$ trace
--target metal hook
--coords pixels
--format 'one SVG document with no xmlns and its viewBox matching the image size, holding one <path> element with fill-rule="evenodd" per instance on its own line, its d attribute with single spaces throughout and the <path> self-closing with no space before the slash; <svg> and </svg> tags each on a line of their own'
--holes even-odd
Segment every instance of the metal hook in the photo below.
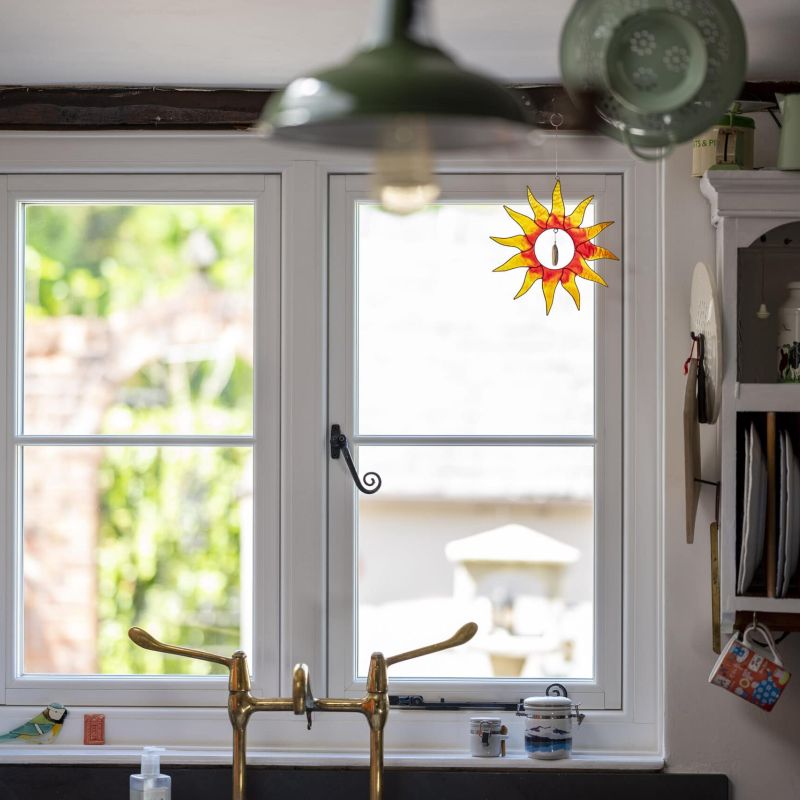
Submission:
<svg viewBox="0 0 800 800">
<path fill-rule="evenodd" d="M 365 494 L 374 494 L 381 488 L 382 482 L 380 475 L 375 472 L 366 472 L 362 481 L 359 477 L 350 452 L 347 437 L 342 431 L 340 425 L 332 423 L 330 438 L 331 458 L 338 459 L 341 453 L 344 458 L 353 479 L 359 491 Z"/>
</svg>

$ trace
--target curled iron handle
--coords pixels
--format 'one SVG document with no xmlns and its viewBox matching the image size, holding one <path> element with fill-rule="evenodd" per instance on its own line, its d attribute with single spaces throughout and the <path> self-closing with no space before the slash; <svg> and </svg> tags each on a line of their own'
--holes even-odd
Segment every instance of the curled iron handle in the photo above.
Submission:
<svg viewBox="0 0 800 800">
<path fill-rule="evenodd" d="M 353 461 L 349 448 L 347 436 L 342 431 L 340 425 L 334 423 L 331 427 L 330 441 L 331 457 L 337 460 L 342 454 L 347 465 L 351 475 L 359 491 L 365 494 L 374 494 L 381 488 L 382 480 L 379 474 L 375 472 L 366 472 L 362 483 Z"/>
</svg>

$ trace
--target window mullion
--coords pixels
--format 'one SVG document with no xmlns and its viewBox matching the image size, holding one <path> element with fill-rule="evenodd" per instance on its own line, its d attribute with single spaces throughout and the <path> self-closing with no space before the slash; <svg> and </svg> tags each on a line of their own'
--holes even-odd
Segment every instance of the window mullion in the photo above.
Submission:
<svg viewBox="0 0 800 800">
<path fill-rule="evenodd" d="M 311 161 L 297 161 L 284 173 L 282 215 L 281 330 L 281 549 L 280 553 L 281 581 L 280 688 L 283 695 L 291 692 L 293 664 L 301 661 L 309 665 L 316 694 L 325 695 L 327 688 L 327 643 L 325 625 L 327 598 L 327 504 L 325 327 L 327 316 L 323 233 L 326 220 L 326 173 Z"/>
<path fill-rule="evenodd" d="M 625 298 L 630 295 L 628 264 L 632 263 L 624 249 L 622 224 L 609 226 L 605 241 L 610 250 L 620 255 L 622 268 L 614 276 L 614 282 L 620 290 L 602 292 L 597 305 L 595 363 L 595 396 L 597 445 L 595 449 L 595 498 L 596 600 L 595 625 L 603 640 L 596 653 L 596 675 L 606 691 L 606 708 L 620 708 L 622 704 L 623 675 L 620 667 L 623 645 L 623 571 L 622 554 L 625 517 L 623 503 L 627 501 L 619 487 L 624 487 L 624 466 L 626 454 L 623 438 L 624 381 L 623 350 L 623 322 L 629 310 L 624 308 Z M 606 192 L 597 200 L 599 219 L 618 219 L 622 206 L 622 180 L 616 175 L 608 180 Z"/>
<path fill-rule="evenodd" d="M 278 693 L 280 670 L 279 634 L 280 622 L 280 377 L 278 366 L 280 362 L 280 225 L 281 179 L 277 176 L 267 176 L 264 194 L 256 199 L 255 222 L 255 254 L 253 350 L 255 355 L 254 372 L 254 475 L 253 535 L 250 544 L 251 552 L 243 551 L 241 558 L 242 597 L 251 597 L 250 619 L 243 620 L 243 640 L 248 648 L 257 691 L 270 695 Z"/>
</svg>

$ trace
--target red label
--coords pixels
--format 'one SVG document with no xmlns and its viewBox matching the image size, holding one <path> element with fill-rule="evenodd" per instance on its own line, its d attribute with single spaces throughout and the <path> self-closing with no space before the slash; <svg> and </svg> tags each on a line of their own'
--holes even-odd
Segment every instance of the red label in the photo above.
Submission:
<svg viewBox="0 0 800 800">
<path fill-rule="evenodd" d="M 84 714 L 84 745 L 101 745 L 105 744 L 104 732 L 105 722 L 105 714 Z"/>
</svg>

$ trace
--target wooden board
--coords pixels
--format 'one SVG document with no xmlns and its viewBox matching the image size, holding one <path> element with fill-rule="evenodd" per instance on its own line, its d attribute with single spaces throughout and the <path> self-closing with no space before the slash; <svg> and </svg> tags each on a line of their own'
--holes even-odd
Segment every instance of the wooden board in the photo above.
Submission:
<svg viewBox="0 0 800 800">
<path fill-rule="evenodd" d="M 116 86 L 0 86 L 0 130 L 55 130 L 152 129 L 180 130 L 203 129 L 245 129 L 255 125 L 265 102 L 277 89 L 240 89 Z M 589 112 L 579 108 L 561 85 L 519 85 L 510 87 L 530 116 L 531 124 L 551 131 L 550 116 L 555 112 L 563 116 L 562 130 L 592 130 L 596 125 Z M 788 94 L 800 92 L 800 81 L 788 82 L 748 82 L 742 87 L 741 99 L 775 101 L 775 91 Z"/>
<path fill-rule="evenodd" d="M 766 444 L 767 474 L 767 504 L 766 527 L 766 545 L 765 549 L 767 596 L 773 599 L 777 594 L 777 536 L 776 493 L 777 477 L 776 416 L 775 412 L 768 412 L 766 416 L 767 431 Z"/>
<path fill-rule="evenodd" d="M 800 631 L 800 614 L 787 613 L 781 612 L 757 612 L 757 620 L 763 623 L 773 631 L 783 632 L 788 631 L 795 632 Z M 753 611 L 736 611 L 734 626 L 737 630 L 744 630 L 753 620 Z"/>
<path fill-rule="evenodd" d="M 720 603 L 719 549 L 718 524 L 713 521 L 710 526 L 710 554 L 711 576 L 711 603 L 712 625 L 712 648 L 715 653 L 719 654 L 721 650 L 721 626 Z"/>
</svg>

